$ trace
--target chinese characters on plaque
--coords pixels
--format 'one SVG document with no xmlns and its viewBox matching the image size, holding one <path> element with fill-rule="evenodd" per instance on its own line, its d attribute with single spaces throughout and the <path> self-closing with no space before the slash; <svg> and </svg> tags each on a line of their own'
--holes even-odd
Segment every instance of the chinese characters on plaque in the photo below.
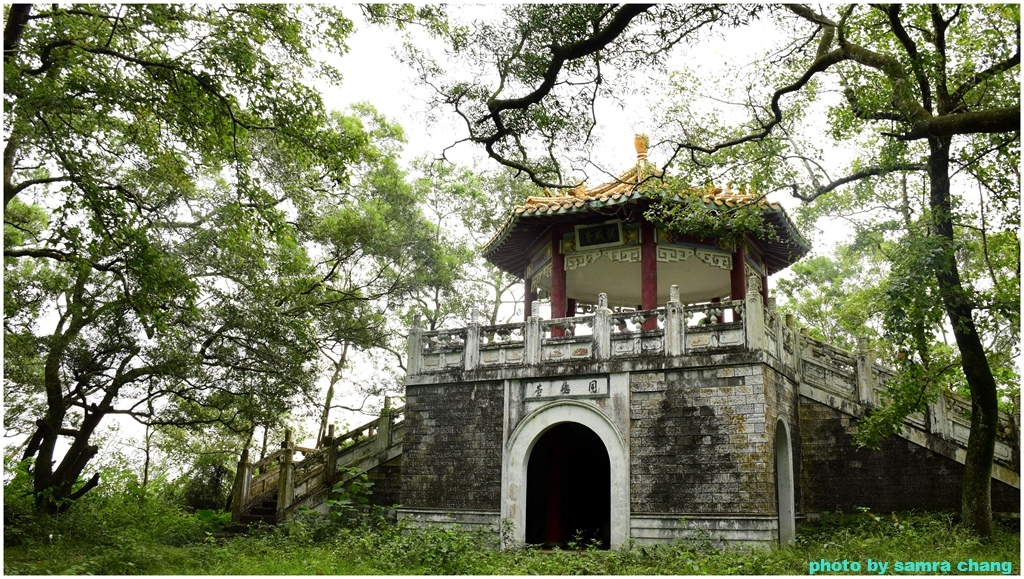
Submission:
<svg viewBox="0 0 1024 579">
<path fill-rule="evenodd" d="M 609 396 L 609 377 L 605 376 L 586 376 L 562 377 L 527 380 L 523 382 L 524 390 L 524 396 L 527 400 L 536 399 L 541 399 L 583 397 L 598 397 Z"/>
</svg>

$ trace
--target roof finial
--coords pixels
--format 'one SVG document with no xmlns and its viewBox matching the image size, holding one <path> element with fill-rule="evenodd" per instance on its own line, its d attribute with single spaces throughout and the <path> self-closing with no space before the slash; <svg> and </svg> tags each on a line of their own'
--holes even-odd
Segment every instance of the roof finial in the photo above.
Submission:
<svg viewBox="0 0 1024 579">
<path fill-rule="evenodd" d="M 647 154 L 649 143 L 649 138 L 647 134 L 639 133 L 641 134 L 635 134 L 634 143 L 637 154 L 637 159 L 639 160 L 647 158 Z"/>
</svg>

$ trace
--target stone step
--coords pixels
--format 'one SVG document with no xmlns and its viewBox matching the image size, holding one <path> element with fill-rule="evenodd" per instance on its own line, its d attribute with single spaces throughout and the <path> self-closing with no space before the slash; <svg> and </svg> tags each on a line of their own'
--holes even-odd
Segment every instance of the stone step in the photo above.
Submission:
<svg viewBox="0 0 1024 579">
<path fill-rule="evenodd" d="M 269 525 L 274 525 L 276 522 L 276 516 L 264 516 L 260 515 L 246 514 L 241 517 L 239 524 L 247 528 L 253 524 L 258 523 L 263 523 Z"/>
</svg>

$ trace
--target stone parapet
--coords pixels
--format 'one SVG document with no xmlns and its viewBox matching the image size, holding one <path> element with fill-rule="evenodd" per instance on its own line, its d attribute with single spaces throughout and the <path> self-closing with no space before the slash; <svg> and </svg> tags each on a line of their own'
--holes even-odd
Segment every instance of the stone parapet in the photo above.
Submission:
<svg viewBox="0 0 1024 579">
<path fill-rule="evenodd" d="M 755 299 L 741 300 L 685 306 L 671 300 L 666 307 L 639 311 L 613 312 L 606 307 L 606 300 L 602 293 L 595 314 L 546 320 L 531 316 L 526 322 L 494 325 L 480 325 L 473 321 L 466 328 L 426 331 L 414 326 L 409 336 L 407 376 L 415 376 L 496 368 L 530 367 L 579 361 L 596 362 L 630 358 L 697 355 L 763 349 L 765 320 L 763 306 Z"/>
</svg>

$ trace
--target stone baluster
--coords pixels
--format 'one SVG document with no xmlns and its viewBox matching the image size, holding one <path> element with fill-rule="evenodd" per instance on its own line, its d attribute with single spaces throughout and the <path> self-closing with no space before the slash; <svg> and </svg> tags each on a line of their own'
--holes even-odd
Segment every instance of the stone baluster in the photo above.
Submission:
<svg viewBox="0 0 1024 579">
<path fill-rule="evenodd" d="M 541 356 L 541 349 L 542 339 L 540 325 L 540 318 L 536 315 L 532 315 L 527 319 L 524 331 L 524 363 L 528 366 L 536 365 L 540 362 Z M 533 312 L 537 311 L 534 306 Z"/>
<path fill-rule="evenodd" d="M 479 361 L 480 337 L 479 311 L 476 307 L 472 307 L 470 314 L 470 322 L 466 330 L 466 335 L 463 348 L 464 368 L 467 371 L 474 370 L 477 366 Z"/>
<path fill-rule="evenodd" d="M 249 461 L 249 445 L 247 443 L 243 450 L 236 470 L 236 474 L 233 487 L 232 506 L 232 521 L 236 523 L 240 521 L 242 513 L 251 496 L 251 484 L 252 480 L 253 466 Z"/>
<path fill-rule="evenodd" d="M 785 341 L 788 337 L 790 341 L 790 348 L 793 353 L 793 358 L 792 363 L 794 368 L 799 366 L 798 362 L 799 358 L 798 348 L 799 346 L 799 340 L 795 317 L 790 313 L 785 313 L 784 327 L 788 329 L 784 338 L 780 333 L 780 343 L 783 345 L 780 351 L 784 357 L 785 353 Z M 784 363 L 787 361 L 783 358 Z"/>
<path fill-rule="evenodd" d="M 771 308 L 773 315 L 774 329 L 776 338 L 775 343 L 776 350 L 775 352 L 776 358 L 780 363 L 784 363 L 785 350 L 784 345 L 783 320 L 778 311 L 776 305 L 775 298 L 770 298 Z"/>
<path fill-rule="evenodd" d="M 679 285 L 671 285 L 669 299 L 666 305 L 666 315 L 664 335 L 665 345 L 665 351 L 668 356 L 678 356 L 684 354 L 685 323 L 682 305 L 680 304 Z"/>
<path fill-rule="evenodd" d="M 290 430 L 285 430 L 285 439 L 282 445 L 283 451 L 280 461 L 279 477 L 278 482 L 277 511 L 278 520 L 281 520 L 285 511 L 291 504 L 294 499 L 294 478 L 295 470 L 294 459 L 295 445 L 292 439 L 292 434 Z"/>
<path fill-rule="evenodd" d="M 378 452 L 384 451 L 390 444 L 391 421 L 390 397 L 385 396 L 384 401 L 384 405 L 378 420 L 377 435 L 375 441 L 375 450 Z"/>
<path fill-rule="evenodd" d="M 764 348 L 765 341 L 764 312 L 763 299 L 760 292 L 761 288 L 761 280 L 759 276 L 753 275 L 748 277 L 743 319 L 746 332 L 747 347 L 751 350 L 759 350 Z"/>
<path fill-rule="evenodd" d="M 420 374 L 422 356 L 421 352 L 422 322 L 422 318 L 419 313 L 414 316 L 413 326 L 410 330 L 408 338 L 407 349 L 407 375 L 413 376 Z"/>
<path fill-rule="evenodd" d="M 876 387 L 876 381 L 873 368 L 875 361 L 875 352 L 870 347 L 868 337 L 857 337 L 858 348 L 857 359 L 857 376 L 858 398 L 860 403 L 870 406 L 874 406 L 874 391 Z"/>
<path fill-rule="evenodd" d="M 335 437 L 335 425 L 329 425 L 326 444 L 327 448 L 326 455 L 324 480 L 325 484 L 330 485 L 337 468 L 337 449 Z"/>
<path fill-rule="evenodd" d="M 607 293 L 598 293 L 598 307 L 594 314 L 593 340 L 594 348 L 594 356 L 596 360 L 605 360 L 610 358 L 611 351 L 611 333 L 610 316 L 612 312 L 607 306 Z"/>
<path fill-rule="evenodd" d="M 947 398 L 945 393 L 940 393 L 937 400 L 928 403 L 927 411 L 929 432 L 942 438 L 947 439 L 951 437 L 950 426 L 947 411 Z"/>
</svg>

